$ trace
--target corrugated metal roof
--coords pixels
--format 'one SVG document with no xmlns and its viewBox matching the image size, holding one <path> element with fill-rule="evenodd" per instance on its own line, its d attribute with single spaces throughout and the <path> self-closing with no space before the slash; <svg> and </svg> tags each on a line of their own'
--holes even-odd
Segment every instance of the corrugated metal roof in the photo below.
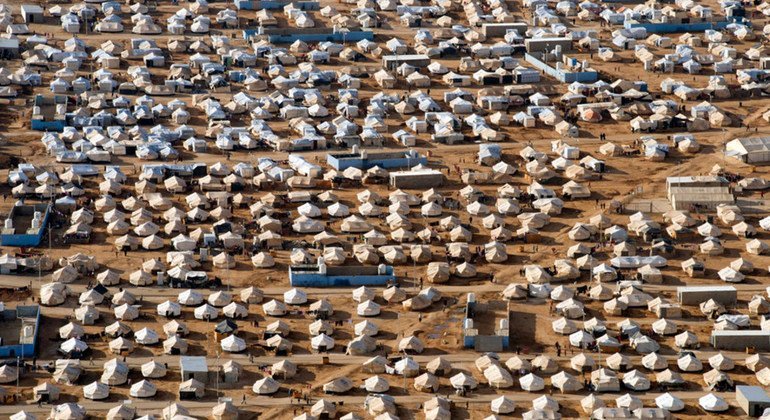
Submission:
<svg viewBox="0 0 770 420">
<path fill-rule="evenodd" d="M 207 372 L 208 368 L 206 358 L 202 356 L 180 356 L 180 366 L 182 371 L 187 372 Z"/>
<path fill-rule="evenodd" d="M 762 387 L 756 386 L 750 386 L 740 385 L 736 387 L 736 393 L 740 393 L 742 395 L 748 400 L 752 402 L 770 402 L 770 398 Z"/>
<path fill-rule="evenodd" d="M 668 177 L 666 181 L 669 184 L 678 184 L 701 183 L 728 183 L 725 177 L 719 176 L 683 176 L 681 177 Z"/>
<path fill-rule="evenodd" d="M 43 13 L 43 9 L 41 6 L 37 5 L 27 4 L 25 4 L 21 6 L 21 10 L 22 12 L 31 13 Z"/>
<path fill-rule="evenodd" d="M 9 49 L 18 49 L 19 47 L 19 40 L 16 38 L 9 39 L 5 38 L 0 38 L 0 48 Z"/>
</svg>

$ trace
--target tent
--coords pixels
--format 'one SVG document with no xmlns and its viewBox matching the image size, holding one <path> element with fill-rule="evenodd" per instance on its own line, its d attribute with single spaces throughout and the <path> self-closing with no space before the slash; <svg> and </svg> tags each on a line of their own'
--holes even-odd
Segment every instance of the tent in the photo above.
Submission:
<svg viewBox="0 0 770 420">
<path fill-rule="evenodd" d="M 347 392 L 353 388 L 353 383 L 350 379 L 342 377 L 343 378 L 337 378 L 327 383 L 322 386 L 324 393 L 331 394 L 341 394 Z"/>
<path fill-rule="evenodd" d="M 583 384 L 574 376 L 564 371 L 562 371 L 550 377 L 552 386 L 558 389 L 563 393 L 568 392 L 574 392 L 578 391 L 583 388 Z"/>
<path fill-rule="evenodd" d="M 220 345 L 223 351 L 231 353 L 236 353 L 244 351 L 246 348 L 246 342 L 241 338 L 234 335 L 231 335 L 221 340 Z"/>
<path fill-rule="evenodd" d="M 508 388 L 513 386 L 513 379 L 510 373 L 502 367 L 496 364 L 493 364 L 485 369 L 483 373 L 488 382 L 489 386 L 495 388 Z"/>
<path fill-rule="evenodd" d="M 251 304 L 260 303 L 263 298 L 263 292 L 259 289 L 255 287 L 251 286 L 244 289 L 239 293 L 240 298 L 243 303 Z"/>
<path fill-rule="evenodd" d="M 467 390 L 474 389 L 479 385 L 475 378 L 463 372 L 461 372 L 451 377 L 450 378 L 450 383 L 453 388 L 459 390 Z"/>
<path fill-rule="evenodd" d="M 374 393 L 383 393 L 388 391 L 390 387 L 388 381 L 384 378 L 377 375 L 372 377 L 368 378 L 364 381 L 364 387 L 367 392 Z"/>
<path fill-rule="evenodd" d="M 161 378 L 165 376 L 167 372 L 165 365 L 158 362 L 152 361 L 143 364 L 140 368 L 143 378 Z"/>
<path fill-rule="evenodd" d="M 623 382 L 624 386 L 634 391 L 644 391 L 649 390 L 651 384 L 648 378 L 644 374 L 637 370 L 633 370 L 626 373 L 623 377 Z"/>
<path fill-rule="evenodd" d="M 675 412 L 683 410 L 686 407 L 683 401 L 674 395 L 670 393 L 666 393 L 662 394 L 655 398 L 655 402 L 656 406 L 662 409 L 667 410 L 671 412 Z"/>
<path fill-rule="evenodd" d="M 708 412 L 720 412 L 727 411 L 730 407 L 725 400 L 718 396 L 712 393 L 710 393 L 698 399 L 698 403 L 701 408 Z"/>
<path fill-rule="evenodd" d="M 434 392 L 438 391 L 439 387 L 439 382 L 437 377 L 430 373 L 426 372 L 421 375 L 416 377 L 414 381 L 414 388 L 419 391 L 424 392 Z"/>
<path fill-rule="evenodd" d="M 141 398 L 150 398 L 154 396 L 157 392 L 157 387 L 151 382 L 145 379 L 137 382 L 130 387 L 129 395 L 132 397 Z"/>
<path fill-rule="evenodd" d="M 45 382 L 37 386 L 33 387 L 33 398 L 35 401 L 51 403 L 59 399 L 60 392 L 59 388 L 47 382 Z"/>
<path fill-rule="evenodd" d="M 65 403 L 52 407 L 48 418 L 55 420 L 81 420 L 85 419 L 87 414 L 86 409 L 82 406 L 78 404 L 74 403 Z"/>
<path fill-rule="evenodd" d="M 499 397 L 492 400 L 490 404 L 490 408 L 493 413 L 498 414 L 509 414 L 514 412 L 516 406 L 514 401 L 503 395 Z"/>
<path fill-rule="evenodd" d="M 232 402 L 228 401 L 224 401 L 212 407 L 212 418 L 216 420 L 236 420 L 239 416 L 239 411 Z"/>
<path fill-rule="evenodd" d="M 532 373 L 529 373 L 519 378 L 519 383 L 523 391 L 536 392 L 543 390 L 545 387 L 545 383 L 543 379 L 537 376 Z"/>
</svg>

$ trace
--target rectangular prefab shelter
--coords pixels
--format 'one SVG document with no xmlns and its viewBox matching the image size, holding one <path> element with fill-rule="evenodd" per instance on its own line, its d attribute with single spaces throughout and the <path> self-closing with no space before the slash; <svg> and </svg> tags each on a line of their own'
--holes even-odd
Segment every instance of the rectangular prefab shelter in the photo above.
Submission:
<svg viewBox="0 0 770 420">
<path fill-rule="evenodd" d="M 442 172 L 431 169 L 415 171 L 406 171 L 392 172 L 389 174 L 390 178 L 390 185 L 396 188 L 415 189 L 419 188 L 424 189 L 441 186 L 444 182 L 444 176 Z"/>
<path fill-rule="evenodd" d="M 180 356 L 180 362 L 181 380 L 186 381 L 190 379 L 195 379 L 203 383 L 207 383 L 209 378 L 209 369 L 207 363 L 206 357 L 202 356 Z"/>
<path fill-rule="evenodd" d="M 749 349 L 756 351 L 770 351 L 770 331 L 754 330 L 714 330 L 711 336 L 711 345 L 718 350 L 724 350 L 745 351 Z"/>
<path fill-rule="evenodd" d="M 758 386 L 752 386 L 740 385 L 736 387 L 735 398 L 741 408 L 749 417 L 760 417 L 763 413 L 765 409 L 770 408 L 770 398 L 762 387 Z"/>
<path fill-rule="evenodd" d="M 572 39 L 568 38 L 552 37 L 547 38 L 532 38 L 524 40 L 527 53 L 538 52 L 549 52 L 557 46 L 561 47 L 562 52 L 567 52 L 572 50 Z"/>
<path fill-rule="evenodd" d="M 235 5 L 238 10 L 281 10 L 285 7 L 290 4 L 295 8 L 301 10 L 319 10 L 320 4 L 316 1 L 304 1 L 292 2 L 280 0 L 257 1 L 249 0 L 235 0 Z"/>
<path fill-rule="evenodd" d="M 24 23 L 43 23 L 44 19 L 44 14 L 43 9 L 40 5 L 25 4 L 21 6 L 21 13 Z"/>
<path fill-rule="evenodd" d="M 403 55 L 386 55 L 382 57 L 382 67 L 389 70 L 394 70 L 403 63 L 419 68 L 427 67 L 431 63 L 431 59 L 427 55 L 415 54 L 405 54 Z"/>
<path fill-rule="evenodd" d="M 734 305 L 737 301 L 737 291 L 735 286 L 690 286 L 677 288 L 677 297 L 680 303 L 684 305 L 698 305 L 703 302 L 707 301 L 711 299 L 723 305 Z"/>
<path fill-rule="evenodd" d="M 668 177 L 666 183 L 667 191 L 667 195 L 672 207 L 676 210 L 688 211 L 693 210 L 715 210 L 718 205 L 723 204 L 730 204 L 734 203 L 734 197 L 730 189 L 730 183 L 724 177 L 718 176 L 688 176 L 686 177 Z"/>
<path fill-rule="evenodd" d="M 0 38 L 0 59 L 14 59 L 20 57 L 20 46 L 18 38 L 10 38 L 8 39 L 4 38 Z"/>
<path fill-rule="evenodd" d="M 764 164 L 770 161 L 770 137 L 762 137 L 758 138 L 738 138 L 728 142 L 725 146 L 725 155 L 731 157 L 738 159 L 746 163 L 753 164 Z"/>
<path fill-rule="evenodd" d="M 510 30 L 515 30 L 522 36 L 526 33 L 528 26 L 525 22 L 504 22 L 502 23 L 483 23 L 481 26 L 481 31 L 483 35 L 488 38 L 505 36 Z"/>
</svg>

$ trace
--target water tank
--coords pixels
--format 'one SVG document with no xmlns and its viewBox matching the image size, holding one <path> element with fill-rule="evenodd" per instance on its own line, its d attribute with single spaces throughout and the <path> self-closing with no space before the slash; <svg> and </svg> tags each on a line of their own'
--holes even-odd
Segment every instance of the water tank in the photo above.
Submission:
<svg viewBox="0 0 770 420">
<path fill-rule="evenodd" d="M 34 229 L 39 229 L 41 225 L 41 221 L 38 219 L 33 219 L 31 223 L 31 228 Z"/>
<path fill-rule="evenodd" d="M 507 330 L 509 327 L 509 323 L 508 319 L 500 319 L 499 322 L 499 329 L 502 330 Z"/>
<path fill-rule="evenodd" d="M 321 257 L 319 257 L 317 262 L 319 275 L 320 274 L 322 275 L 326 275 L 327 271 L 327 267 L 323 258 Z"/>
<path fill-rule="evenodd" d="M 378 265 L 378 269 L 377 271 L 379 275 L 386 275 L 387 271 L 387 266 L 384 264 L 380 264 Z"/>
<path fill-rule="evenodd" d="M 359 149 L 359 145 L 353 145 L 352 148 L 352 153 L 354 154 L 358 154 L 360 150 Z"/>
<path fill-rule="evenodd" d="M 10 219 L 5 219 L 4 228 L 7 229 L 13 229 L 13 223 L 12 219 L 8 218 Z"/>
<path fill-rule="evenodd" d="M 467 318 L 464 321 L 464 329 L 472 329 L 474 328 L 473 319 Z"/>
<path fill-rule="evenodd" d="M 30 338 L 34 336 L 34 326 L 30 325 L 23 325 L 21 333 L 22 333 L 22 337 L 26 338 Z"/>
<path fill-rule="evenodd" d="M 368 152 L 365 150 L 364 150 L 360 152 L 361 158 L 363 159 L 367 159 L 368 157 Z"/>
<path fill-rule="evenodd" d="M 41 220 L 42 218 L 42 213 L 39 211 L 35 211 L 33 216 L 33 220 Z"/>
<path fill-rule="evenodd" d="M 475 297 L 475 293 L 468 293 L 468 303 L 475 303 L 476 301 Z"/>
</svg>

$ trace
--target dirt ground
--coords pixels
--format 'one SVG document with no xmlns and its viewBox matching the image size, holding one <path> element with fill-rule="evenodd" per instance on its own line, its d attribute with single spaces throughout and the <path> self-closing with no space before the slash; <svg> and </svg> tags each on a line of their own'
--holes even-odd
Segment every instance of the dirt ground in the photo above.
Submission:
<svg viewBox="0 0 770 420">
<path fill-rule="evenodd" d="M 627 122 L 579 123 L 581 137 L 567 141 L 608 164 L 602 179 L 587 183 L 593 193 L 590 199 L 567 201 L 564 211 L 542 230 L 541 244 L 507 243 L 508 260 L 503 264 L 477 263 L 479 275 L 472 279 L 451 278 L 443 295 L 456 301 L 446 308 L 435 304 L 420 316 L 397 305 L 386 305 L 379 289 L 377 301 L 384 306 L 381 315 L 373 320 L 379 327 L 380 354 L 393 354 L 400 338 L 416 335 L 426 344 L 422 357 L 445 355 L 480 355 L 462 347 L 461 329 L 467 293 L 475 291 L 477 300 L 510 310 L 511 340 L 529 359 L 542 352 L 556 357 L 555 343 L 565 346 L 567 338 L 553 332 L 550 323 L 557 318 L 544 299 L 504 302 L 497 289 L 509 283 L 527 283 L 518 270 L 525 264 L 549 266 L 574 244 L 566 235 L 572 226 L 600 212 L 599 206 L 614 199 L 632 205 L 664 197 L 666 177 L 707 174 L 716 163 L 732 174 L 768 178 L 770 168 L 744 165 L 721 155 L 722 145 L 733 137 L 767 135 L 770 129 L 761 116 L 770 106 L 764 98 L 713 100 L 714 104 L 749 127 L 734 126 L 694 134 L 703 150 L 690 156 L 674 149 L 665 162 L 651 162 L 639 157 L 599 157 L 600 132 L 617 144 L 630 145 L 640 135 L 631 133 Z M 249 321 L 239 321 L 238 335 L 250 344 L 244 354 L 221 354 L 213 332 L 214 324 L 193 319 L 192 308 L 184 308 L 182 318 L 190 330 L 188 354 L 237 360 L 247 365 L 237 384 L 209 384 L 204 401 L 213 403 L 221 395 L 239 402 L 244 394 L 252 398 L 251 385 L 268 373 L 259 367 L 272 354 L 257 345 L 265 326 L 278 319 L 266 316 L 258 305 L 251 305 Z M 128 276 L 150 258 L 165 258 L 165 251 L 135 251 L 126 256 L 116 253 L 105 224 L 97 214 L 92 244 L 63 244 L 60 239 L 64 229 L 52 232 L 52 248 L 40 247 L 55 260 L 80 252 L 95 256 L 102 265 L 122 272 L 122 286 L 142 297 L 141 317 L 128 323 L 135 332 L 146 326 L 161 334 L 166 319 L 155 314 L 155 305 L 176 296 L 159 287 L 136 288 L 127 282 Z M 725 254 L 704 259 L 708 270 L 705 278 L 685 278 L 679 264 L 697 253 L 697 243 L 679 243 L 664 272 L 664 286 L 722 284 L 715 272 L 742 256 L 757 267 L 744 283 L 757 288 L 741 289 L 735 312 L 747 313 L 746 303 L 768 283 L 768 257 L 746 254 L 744 241 L 720 223 Z M 64 168 L 47 155 L 40 139 L 41 133 L 29 130 L 30 94 L 26 106 L 4 106 L 0 116 L 0 163 L 5 169 L 14 158 L 63 172 Z M 277 263 L 272 269 L 254 269 L 247 255 L 236 255 L 237 267 L 222 271 L 205 262 L 202 269 L 223 279 L 226 288 L 235 292 L 247 286 L 288 290 L 289 251 L 271 251 Z M 462 184 L 456 168 L 489 171 L 476 162 L 477 144 L 441 145 L 430 142 L 429 134 L 421 134 L 414 150 L 430 156 L 430 166 L 444 170 L 450 181 L 438 190 L 446 197 L 457 197 Z M 589 61 L 608 83 L 620 78 L 646 81 L 654 94 L 660 94 L 660 82 L 668 77 L 682 79 L 695 88 L 708 85 L 709 72 L 694 76 L 682 72 L 666 75 L 645 72 L 630 51 L 621 51 L 621 62 L 605 63 L 582 51 L 570 55 Z M 322 384 L 345 375 L 359 385 L 370 376 L 353 363 L 302 364 L 297 377 L 282 382 L 281 398 L 291 389 L 307 389 L 314 399 L 323 397 Z M 559 138 L 552 128 L 542 126 L 532 129 L 511 126 L 499 128 L 506 136 L 503 160 L 523 168 L 524 162 L 517 154 L 527 144 L 550 154 L 550 141 Z M 311 294 L 311 302 L 324 297 L 336 308 L 332 319 L 344 322 L 334 330 L 335 353 L 344 353 L 344 345 L 355 336 L 352 325 L 364 319 L 356 314 L 349 290 Z M 43 309 L 39 361 L 57 359 L 58 329 L 67 323 L 78 303 L 71 297 L 63 306 Z M 83 361 L 85 372 L 75 386 L 61 385 L 61 401 L 83 401 L 82 386 L 99 379 L 102 363 L 118 355 L 110 354 L 105 340 L 88 340 L 93 354 Z M 532 400 L 540 394 L 527 394 L 519 389 L 495 390 L 483 385 L 467 399 L 458 399 L 452 415 L 460 419 L 481 419 L 491 414 L 486 396 L 504 394 Z M 287 154 L 264 150 L 233 152 L 229 159 L 215 149 L 209 138 L 210 153 L 194 153 L 180 150 L 183 162 L 255 163 L 262 156 L 285 160 Z M 281 319 L 291 326 L 292 355 L 312 355 L 308 326 L 313 320 L 303 305 Z M 621 316 L 606 315 L 600 302 L 584 299 L 588 319 L 595 316 L 606 321 L 610 329 L 628 316 L 648 331 L 656 318 L 649 311 L 633 310 Z M 400 418 L 423 418 L 418 406 L 431 395 L 416 393 L 409 378 L 405 393 L 403 377 L 387 375 L 391 396 L 418 395 L 422 401 L 399 404 Z M 243 407 L 244 418 L 290 418 L 307 410 L 292 405 L 262 404 L 259 400 Z M 713 325 L 693 307 L 687 307 L 679 328 L 697 333 L 703 354 L 712 351 L 707 340 Z M 688 409 L 675 415 L 679 419 L 743 417 L 730 392 L 724 394 L 732 409 L 719 416 L 699 410 L 694 399 L 688 400 Z M 472 226 L 471 250 L 490 241 L 490 234 L 477 217 L 472 222 L 465 210 L 444 210 L 442 217 L 453 215 Z M 138 346 L 127 358 L 132 367 L 131 382 L 142 380 L 138 367 L 144 361 L 163 356 L 162 346 Z M 411 264 L 395 266 L 398 279 L 412 295 L 418 282 L 426 276 L 426 264 Z M 378 44 L 395 36 L 411 42 L 414 30 L 397 24 L 394 12 L 387 12 L 388 22 L 376 31 Z M 153 401 L 175 401 L 180 372 L 173 367 L 165 378 L 153 381 L 160 389 Z M 587 391 L 572 396 L 553 395 L 561 402 L 563 418 L 586 418 L 578 403 Z M 46 372 L 24 374 L 19 387 L 6 386 L 31 401 L 32 387 L 51 378 Z M 191 95 L 155 98 L 159 103 L 177 99 L 186 101 L 199 137 L 206 131 L 205 115 L 192 105 Z M 134 194 L 131 187 L 137 180 L 138 159 L 126 156 L 114 158 L 130 178 L 122 198 Z M 30 25 L 35 32 L 53 34 L 52 44 L 61 47 L 68 37 L 50 16 L 45 24 Z M 756 202 L 761 212 L 746 215 L 748 222 L 756 227 L 768 208 L 763 195 L 749 192 L 738 198 Z M 108 39 L 124 42 L 136 37 L 128 31 L 121 34 L 79 34 L 92 47 Z M 728 373 L 737 384 L 759 384 L 735 354 L 737 369 Z M 109 305 L 102 305 L 98 324 L 85 327 L 87 333 L 97 333 L 116 320 Z M 0 299 L 9 306 L 32 302 L 32 294 L 0 290 Z M 705 394 L 702 372 L 683 374 L 689 391 Z M 546 78 L 536 89 L 551 92 L 553 101 L 566 91 L 567 86 Z M 406 116 L 392 115 L 388 120 L 388 148 L 398 148 L 389 135 L 404 127 Z M 382 90 L 371 78 L 365 78 L 359 95 L 363 103 Z M 672 337 L 656 337 L 671 364 L 675 364 L 677 350 Z M 275 133 L 284 138 L 297 138 L 287 122 L 276 119 L 268 122 Z M 108 401 L 114 405 L 129 398 L 129 385 L 113 386 Z M 486 380 L 470 361 L 454 362 L 455 372 L 466 371 L 484 384 Z M 353 212 L 359 188 L 334 190 Z M 164 2 L 152 16 L 162 24 L 178 8 Z M 415 233 L 437 219 L 420 218 L 414 208 L 410 216 Z M 435 78 L 429 93 L 442 104 L 443 93 L 450 90 Z M 253 219 L 246 208 L 237 208 L 231 221 L 244 225 Z M 250 187 L 243 193 L 251 199 L 286 190 L 260 190 Z M 594 23 L 581 22 L 577 25 L 601 30 L 602 45 L 610 42 L 610 32 Z M 282 237 L 289 241 L 312 240 L 312 235 L 299 235 L 285 228 Z M 529 22 L 530 12 L 509 1 L 512 14 Z M 233 45 L 246 46 L 237 30 L 213 30 L 231 36 Z M 98 179 L 86 180 L 87 197 L 98 197 Z M 607 214 L 615 224 L 626 226 L 631 209 L 624 214 Z M 339 411 L 365 415 L 361 404 L 344 404 Z M 54 72 L 46 72 L 36 93 L 46 93 Z M 649 293 L 675 300 L 674 288 L 661 288 Z M 520 169 L 512 183 L 522 188 L 530 183 Z M 442 260 L 443 243 L 431 244 L 435 262 Z M 308 160 L 325 163 L 325 152 L 308 152 Z M 439 394 L 452 393 L 448 378 L 441 378 Z M 320 68 L 338 69 L 350 63 L 336 59 Z M 340 221 L 323 217 L 330 231 L 339 232 Z M 522 227 L 516 217 L 504 218 L 510 231 Z M 9 198 L 0 203 L 0 212 L 6 215 L 15 201 Z M 124 61 L 116 79 L 126 81 L 126 66 L 140 63 Z M 487 195 L 494 196 L 499 185 L 477 185 Z M 545 186 L 559 190 L 566 179 L 558 176 Z M 95 280 L 85 275 L 71 286 L 82 288 Z M 731 45 L 743 52 L 755 43 L 731 41 Z M 22 61 L 0 61 L 0 65 L 15 71 Z M 558 358 L 561 368 L 570 372 L 569 354 Z M 210 227 L 212 221 L 187 224 L 188 230 Z M 183 194 L 172 197 L 177 207 L 187 210 Z M 248 117 L 233 117 L 232 126 L 249 125 Z M 361 65 L 378 69 L 379 61 L 369 56 Z M 412 90 L 401 81 L 391 93 L 406 93 Z M 331 26 L 318 12 L 309 12 L 318 24 Z M 156 82 L 163 81 L 166 69 L 152 69 Z M 466 20 L 462 9 L 448 13 L 458 22 Z M 35 273 L 25 274 L 35 290 L 40 284 Z M 368 186 L 385 198 L 389 192 L 385 186 Z M 369 219 L 382 232 L 390 231 L 382 220 Z M 209 16 L 226 7 L 223 3 L 211 3 Z M 593 284 L 585 272 L 574 286 Z M 341 12 L 349 12 L 355 5 L 333 3 Z M 458 58 L 439 60 L 450 68 L 457 67 Z M 739 86 L 733 73 L 723 77 L 737 90 Z M 600 249 L 595 258 L 606 260 L 612 250 Z M 164 46 L 170 35 L 149 36 Z M 675 132 L 653 133 L 662 142 Z M 86 76 L 93 70 L 87 62 L 78 74 Z M 529 409 L 529 404 L 518 403 L 517 416 Z M 769 232 L 759 231 L 758 240 L 770 241 Z M 253 11 L 239 11 L 241 19 L 253 18 Z M 656 56 L 668 53 L 661 48 L 648 47 Z M 482 87 L 473 85 L 465 89 L 476 94 Z M 1 252 L 13 254 L 21 250 L 4 247 Z M 366 391 L 356 390 L 348 395 L 363 397 Z M 4 181 L 0 191 L 10 195 L 10 189 Z M 5 2 L 18 10 L 20 0 Z M 296 213 L 296 204 L 280 209 Z M 760 18 L 754 25 L 760 31 L 765 22 Z M 276 11 L 281 27 L 289 25 Z M 186 61 L 186 55 L 174 54 L 175 60 Z M 662 215 L 651 213 L 653 219 L 662 223 Z M 216 94 L 226 102 L 232 94 Z M 593 354 L 599 365 L 605 355 Z M 608 404 L 617 395 L 604 395 Z M 502 354 L 504 359 L 511 355 L 512 348 Z M 689 108 L 701 101 L 683 103 Z M 655 374 L 641 368 L 652 380 Z M 247 363 L 251 354 L 258 362 Z M 429 19 L 424 26 L 435 29 Z M 103 413 L 91 412 L 97 419 Z M 353 242 L 356 235 L 345 235 Z"/>
</svg>

